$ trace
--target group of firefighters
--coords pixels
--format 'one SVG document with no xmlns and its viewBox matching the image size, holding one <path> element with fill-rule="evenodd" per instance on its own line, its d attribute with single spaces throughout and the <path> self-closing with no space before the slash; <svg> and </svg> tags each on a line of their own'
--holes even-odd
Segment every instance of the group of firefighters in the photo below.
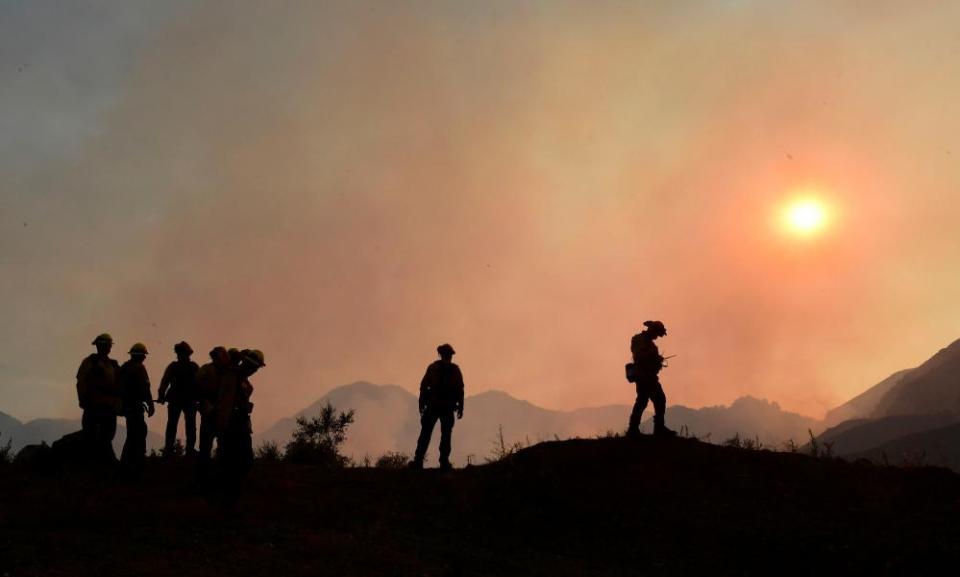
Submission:
<svg viewBox="0 0 960 577">
<path fill-rule="evenodd" d="M 263 352 L 255 349 L 228 349 L 219 345 L 209 352 L 211 361 L 200 367 L 190 359 L 194 351 L 186 341 L 178 343 L 173 347 L 177 358 L 167 366 L 161 379 L 156 400 L 152 397 L 150 381 L 143 363 L 148 352 L 143 344 L 135 343 L 129 351 L 130 358 L 122 365 L 109 357 L 114 342 L 109 334 L 101 334 L 92 343 L 98 351 L 84 359 L 77 374 L 77 392 L 83 413 L 82 426 L 87 443 L 96 458 L 114 460 L 112 445 L 119 415 L 125 417 L 127 433 L 120 460 L 123 470 L 135 475 L 142 466 L 146 453 L 147 426 L 144 416 L 153 416 L 156 403 L 167 405 L 168 414 L 163 455 L 174 455 L 179 420 L 183 417 L 186 434 L 185 453 L 197 459 L 198 478 L 202 481 L 208 476 L 213 444 L 217 440 L 217 455 L 228 478 L 237 479 L 248 469 L 253 459 L 250 397 L 253 391 L 249 378 L 265 365 Z M 411 467 L 421 469 L 436 422 L 440 423 L 441 433 L 439 462 L 441 469 L 450 469 L 451 439 L 455 418 L 462 418 L 464 406 L 464 384 L 461 370 L 451 361 L 455 352 L 450 344 L 437 347 L 439 359 L 429 366 L 421 382 L 419 400 L 421 429 Z M 675 435 L 664 423 L 666 398 L 658 376 L 665 363 L 654 341 L 666 335 L 666 328 L 661 321 L 646 321 L 644 330 L 631 339 L 632 362 L 626 366 L 627 379 L 636 385 L 637 398 L 630 416 L 627 437 L 639 436 L 641 415 L 650 400 L 654 406 L 654 435 Z M 199 412 L 200 418 L 198 450 L 196 417 Z"/>
<path fill-rule="evenodd" d="M 208 475 L 213 443 L 217 443 L 217 453 L 225 471 L 236 477 L 249 467 L 253 457 L 250 415 L 253 405 L 250 400 L 253 390 L 249 378 L 265 365 L 263 352 L 255 349 L 228 349 L 219 345 L 209 352 L 210 362 L 200 366 L 191 360 L 193 350 L 186 341 L 174 345 L 176 359 L 167 366 L 161 379 L 156 400 L 144 362 L 149 351 L 141 342 L 129 348 L 129 359 L 121 365 L 109 356 L 113 346 L 113 338 L 104 332 L 93 341 L 96 352 L 83 359 L 77 374 L 77 389 L 79 404 L 83 412 L 82 431 L 92 460 L 111 461 L 115 459 L 112 446 L 119 416 L 124 417 L 127 433 L 120 459 L 121 471 L 134 477 L 142 467 L 146 454 L 147 428 L 145 418 L 155 415 L 155 403 L 168 405 L 168 417 L 163 455 L 171 457 L 175 452 L 177 431 L 181 415 L 185 423 L 186 435 L 185 453 L 197 459 L 198 480 L 204 481 Z M 196 416 L 200 415 L 198 450 Z"/>
</svg>

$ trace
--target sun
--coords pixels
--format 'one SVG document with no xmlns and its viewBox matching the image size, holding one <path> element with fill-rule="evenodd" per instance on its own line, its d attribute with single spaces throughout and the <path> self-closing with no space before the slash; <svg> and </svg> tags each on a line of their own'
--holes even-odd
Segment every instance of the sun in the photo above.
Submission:
<svg viewBox="0 0 960 577">
<path fill-rule="evenodd" d="M 830 220 L 830 212 L 828 206 L 819 198 L 812 196 L 804 196 L 793 199 L 785 207 L 783 213 L 783 223 L 786 229 L 796 235 L 806 237 L 815 236 L 826 228 Z"/>
</svg>

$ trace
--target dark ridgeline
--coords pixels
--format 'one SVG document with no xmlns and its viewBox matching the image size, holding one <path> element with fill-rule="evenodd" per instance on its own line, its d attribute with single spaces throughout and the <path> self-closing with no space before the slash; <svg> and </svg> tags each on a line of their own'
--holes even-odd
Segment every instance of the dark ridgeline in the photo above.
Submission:
<svg viewBox="0 0 960 577">
<path fill-rule="evenodd" d="M 452 440 L 452 432 L 456 418 L 462 418 L 464 407 L 464 383 L 460 368 L 452 362 L 455 351 L 450 344 L 444 344 L 437 347 L 437 351 L 440 358 L 429 365 L 421 382 L 419 400 L 419 410 L 421 417 L 421 429 L 413 459 L 410 466 L 422 470 L 425 457 L 436 423 L 440 421 L 441 435 L 439 450 L 439 461 L 441 470 L 449 470 L 453 467 L 449 460 Z"/>
<path fill-rule="evenodd" d="M 334 470 L 279 461 L 259 462 L 240 506 L 230 515 L 215 515 L 195 499 L 184 499 L 182 481 L 188 462 L 150 460 L 138 486 L 118 487 L 90 474 L 59 478 L 0 471 L 0 496 L 0 519 L 0 569 L 14 575 L 140 575 L 146 577 L 220 575 L 242 576 L 323 574 L 367 576 L 418 575 L 604 577 L 639 575 L 944 575 L 960 560 L 960 476 L 941 469 L 884 467 L 805 455 L 731 448 L 680 438 L 642 436 L 636 439 L 610 438 L 543 442 L 490 464 L 457 470 L 454 474 L 431 475 L 418 471 L 356 467 Z"/>
</svg>

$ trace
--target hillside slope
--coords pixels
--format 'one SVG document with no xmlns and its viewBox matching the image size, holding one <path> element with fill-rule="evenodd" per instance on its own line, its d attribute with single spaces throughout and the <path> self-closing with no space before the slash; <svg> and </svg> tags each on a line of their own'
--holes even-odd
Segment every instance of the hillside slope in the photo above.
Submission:
<svg viewBox="0 0 960 577">
<path fill-rule="evenodd" d="M 881 399 L 874 410 L 872 416 L 879 417 L 897 415 L 926 414 L 935 414 L 945 412 L 960 414 L 960 339 L 941 350 L 920 366 L 912 370 L 895 384 Z"/>
<path fill-rule="evenodd" d="M 960 472 L 960 424 L 955 421 L 951 425 L 931 430 L 926 430 L 896 438 L 867 450 L 851 455 L 852 458 L 865 458 L 877 463 L 897 465 L 930 465 L 944 467 Z"/>
<path fill-rule="evenodd" d="M 960 421 L 960 417 L 947 413 L 935 415 L 906 415 L 892 416 L 874 419 L 859 419 L 848 421 L 825 431 L 818 438 L 819 443 L 830 443 L 834 454 L 840 456 L 851 456 L 882 445 L 903 436 L 941 428 Z"/>
<path fill-rule="evenodd" d="M 931 574 L 960 560 L 960 476 L 941 469 L 901 469 L 810 458 L 801 455 L 738 450 L 689 440 L 644 437 L 636 441 L 619 438 L 541 443 L 495 464 L 450 472 L 362 469 L 330 472 L 307 466 L 260 463 L 254 467 L 239 509 L 225 515 L 184 491 L 191 473 L 180 464 L 149 463 L 147 482 L 133 486 L 105 483 L 97 476 L 75 473 L 64 478 L 33 478 L 24 473 L 0 474 L 0 494 L 14 497 L 0 501 L 0 572 L 18 576 L 97 575 L 282 575 L 555 576 L 692 575 Z"/>
<path fill-rule="evenodd" d="M 885 395 L 911 373 L 911 369 L 905 369 L 895 373 L 843 404 L 828 411 L 824 419 L 824 426 L 833 427 L 847 420 L 865 418 L 873 414 Z"/>
</svg>

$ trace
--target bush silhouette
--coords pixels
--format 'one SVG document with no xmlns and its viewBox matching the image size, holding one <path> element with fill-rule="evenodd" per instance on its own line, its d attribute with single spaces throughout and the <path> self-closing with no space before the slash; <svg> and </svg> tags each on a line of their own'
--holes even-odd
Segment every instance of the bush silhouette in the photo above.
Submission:
<svg viewBox="0 0 960 577">
<path fill-rule="evenodd" d="M 12 464 L 13 460 L 12 439 L 7 439 L 6 443 L 0 443 L 0 466 Z"/>
<path fill-rule="evenodd" d="M 257 460 L 274 462 L 280 461 L 284 455 L 276 442 L 268 441 L 261 444 L 255 451 L 255 457 Z"/>
<path fill-rule="evenodd" d="M 292 440 L 286 445 L 284 460 L 295 463 L 343 467 L 349 464 L 350 459 L 340 454 L 340 448 L 346 439 L 346 431 L 354 421 L 354 410 L 339 411 L 329 402 L 322 408 L 319 415 L 310 419 L 301 416 L 297 418 L 296 425 Z"/>
<path fill-rule="evenodd" d="M 410 457 L 406 454 L 399 452 L 387 452 L 379 457 L 376 461 L 375 467 L 381 469 L 401 469 L 407 466 L 410 461 Z"/>
</svg>

